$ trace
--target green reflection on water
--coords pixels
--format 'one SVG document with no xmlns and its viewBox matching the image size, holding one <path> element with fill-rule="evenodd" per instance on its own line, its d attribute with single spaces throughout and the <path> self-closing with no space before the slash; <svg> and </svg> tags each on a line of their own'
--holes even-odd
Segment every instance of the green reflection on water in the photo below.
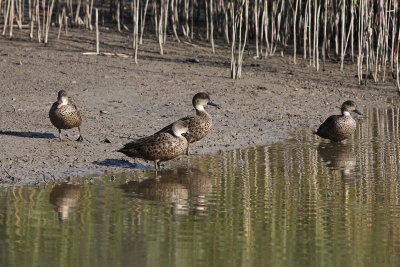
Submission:
<svg viewBox="0 0 400 267">
<path fill-rule="evenodd" d="M 367 111 L 367 118 L 359 122 L 357 131 L 353 138 L 345 143 L 333 145 L 319 139 L 307 132 L 297 133 L 292 140 L 269 146 L 237 150 L 201 158 L 192 157 L 180 168 L 162 171 L 157 179 L 152 171 L 139 172 L 133 175 L 120 175 L 111 180 L 110 175 L 101 178 L 85 177 L 63 184 L 0 189 L 0 266 L 251 266 L 307 266 L 324 265 L 363 266 L 396 266 L 400 264 L 400 254 L 399 109 Z"/>
</svg>

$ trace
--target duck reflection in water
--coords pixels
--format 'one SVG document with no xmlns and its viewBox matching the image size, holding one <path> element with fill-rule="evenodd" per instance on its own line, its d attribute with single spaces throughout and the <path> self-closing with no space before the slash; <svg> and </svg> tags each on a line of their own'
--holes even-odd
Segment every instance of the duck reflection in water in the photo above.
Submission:
<svg viewBox="0 0 400 267">
<path fill-rule="evenodd" d="M 69 214 L 72 208 L 78 206 L 80 198 L 82 194 L 82 189 L 80 185 L 76 185 L 65 183 L 58 185 L 54 186 L 50 194 L 50 203 L 51 203 L 57 206 L 57 211 L 59 216 L 59 220 L 62 221 L 68 220 Z"/>
<path fill-rule="evenodd" d="M 354 175 L 353 171 L 356 165 L 356 157 L 351 144 L 339 143 L 320 143 L 317 149 L 319 154 L 328 167 L 336 170 L 340 170 L 342 178 L 345 182 L 348 182 L 354 180 Z"/>
<path fill-rule="evenodd" d="M 189 205 L 193 204 L 193 208 L 197 216 L 208 216 L 208 203 L 207 196 L 210 194 L 212 187 L 211 183 L 205 174 L 201 170 L 192 168 L 178 168 L 174 170 L 162 170 L 159 174 L 161 178 L 148 179 L 141 181 L 131 181 L 125 184 L 121 185 L 121 188 L 130 194 L 138 194 L 141 198 L 154 201 L 171 203 L 171 212 L 175 215 L 188 215 L 190 210 Z"/>
</svg>

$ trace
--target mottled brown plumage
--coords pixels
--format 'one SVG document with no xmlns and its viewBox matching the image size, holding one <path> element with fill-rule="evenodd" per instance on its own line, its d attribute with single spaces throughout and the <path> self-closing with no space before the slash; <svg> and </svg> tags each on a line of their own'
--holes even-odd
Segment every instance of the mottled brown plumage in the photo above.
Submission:
<svg viewBox="0 0 400 267">
<path fill-rule="evenodd" d="M 356 128 L 356 124 L 355 120 L 351 117 L 350 112 L 354 111 L 358 114 L 362 115 L 362 113 L 356 109 L 356 104 L 352 101 L 347 101 L 342 104 L 341 111 L 342 115 L 333 115 L 327 118 L 325 122 L 321 124 L 321 125 L 315 133 L 316 134 L 321 137 L 335 142 L 339 142 L 344 140 L 350 137 L 354 132 Z"/>
<path fill-rule="evenodd" d="M 188 129 L 188 124 L 184 121 L 178 121 L 173 124 L 171 132 L 165 132 L 156 134 L 133 141 L 129 143 L 125 144 L 125 146 L 118 151 L 130 157 L 137 158 L 154 161 L 156 172 L 159 166 L 159 162 L 169 160 L 174 158 L 182 154 L 186 150 L 188 143 L 185 137 L 182 136 L 183 133 L 187 133 L 192 134 Z"/>
<path fill-rule="evenodd" d="M 59 130 L 59 135 L 60 141 L 62 140 L 61 135 L 61 129 L 69 129 L 73 128 L 78 127 L 79 133 L 79 137 L 76 141 L 82 141 L 83 139 L 81 134 L 81 130 L 80 128 L 82 121 L 80 113 L 74 103 L 69 100 L 67 94 L 64 90 L 58 91 L 58 101 L 53 104 L 49 112 L 49 116 L 50 120 L 55 127 Z"/>
<path fill-rule="evenodd" d="M 190 131 L 196 136 L 187 135 L 189 134 L 184 134 L 184 136 L 187 140 L 189 144 L 198 141 L 205 137 L 210 131 L 212 127 L 212 119 L 210 115 L 205 111 L 204 106 L 209 105 L 215 106 L 219 108 L 219 106 L 211 101 L 209 95 L 206 93 L 198 93 L 192 98 L 192 103 L 196 111 L 196 116 L 188 116 L 180 119 L 179 121 L 184 121 L 188 123 L 189 127 L 189 131 Z M 174 124 L 170 124 L 162 129 L 155 134 L 166 132 L 171 132 L 172 126 Z M 188 145 L 186 153 L 188 154 L 189 149 L 189 145 Z"/>
</svg>

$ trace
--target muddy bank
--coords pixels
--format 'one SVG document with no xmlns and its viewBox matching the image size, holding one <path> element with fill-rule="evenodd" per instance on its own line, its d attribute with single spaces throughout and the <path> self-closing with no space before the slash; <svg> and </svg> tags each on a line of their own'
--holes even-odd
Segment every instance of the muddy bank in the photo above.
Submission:
<svg viewBox="0 0 400 267">
<path fill-rule="evenodd" d="M 0 62 L 2 87 L 0 91 L 0 182 L 5 184 L 16 183 L 31 183 L 58 179 L 91 173 L 131 171 L 153 166 L 143 161 L 130 159 L 114 151 L 130 140 L 151 134 L 180 117 L 195 113 L 191 105 L 192 96 L 199 91 L 209 92 L 213 101 L 221 105 L 221 109 L 207 108 L 213 118 L 215 127 L 207 137 L 191 146 L 192 159 L 200 155 L 244 147 L 269 144 L 287 138 L 290 133 L 302 128 L 313 129 L 330 114 L 339 112 L 338 108 L 343 101 L 350 99 L 356 101 L 360 110 L 376 106 L 382 107 L 392 105 L 390 99 L 398 96 L 392 80 L 377 84 L 357 85 L 356 65 L 348 64 L 343 72 L 339 72 L 339 64 L 332 62 L 326 64 L 318 74 L 306 61 L 299 60 L 298 65 L 293 65 L 291 56 L 275 56 L 260 60 L 253 59 L 251 54 L 246 55 L 242 81 L 234 81 L 229 78 L 229 48 L 218 46 L 214 55 L 207 43 L 200 43 L 196 46 L 168 41 L 164 49 L 165 55 L 158 55 L 158 45 L 152 36 L 145 39 L 139 53 L 139 64 L 135 65 L 132 58 L 113 58 L 102 56 L 86 56 L 82 53 L 95 49 L 94 34 L 71 29 L 70 36 L 50 43 L 47 47 L 17 37 L 13 41 L 0 37 Z M 79 143 L 74 141 L 78 135 L 77 129 L 64 131 L 65 141 L 60 143 L 57 138 L 58 133 L 48 120 L 48 111 L 60 89 L 67 90 L 81 112 L 84 120 L 82 127 L 85 142 Z M 103 31 L 101 50 L 129 54 L 127 35 Z M 178 163 L 179 159 L 164 163 L 166 168 Z M 192 62 L 195 57 L 199 63 Z M 107 138 L 111 143 L 103 142 Z"/>
</svg>

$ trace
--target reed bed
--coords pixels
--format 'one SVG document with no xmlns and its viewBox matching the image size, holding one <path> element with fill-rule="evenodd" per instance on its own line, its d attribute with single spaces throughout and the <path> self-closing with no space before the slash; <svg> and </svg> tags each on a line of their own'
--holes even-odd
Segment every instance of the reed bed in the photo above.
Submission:
<svg viewBox="0 0 400 267">
<path fill-rule="evenodd" d="M 20 29 L 29 28 L 29 38 L 44 43 L 48 42 L 49 27 L 59 27 L 58 38 L 60 38 L 63 26 L 66 33 L 69 27 L 82 27 L 92 30 L 96 30 L 96 10 L 98 10 L 97 21 L 100 25 L 114 26 L 119 31 L 129 31 L 132 36 L 132 50 L 136 64 L 139 46 L 143 44 L 143 32 L 154 34 L 160 48 L 160 54 L 164 54 L 164 47 L 169 33 L 176 42 L 193 42 L 204 39 L 209 42 L 211 51 L 215 53 L 217 48 L 225 45 L 231 48 L 231 78 L 241 79 L 244 54 L 245 49 L 254 54 L 254 58 L 261 59 L 274 55 L 277 49 L 293 55 L 293 63 L 297 64 L 297 58 L 301 56 L 318 71 L 327 59 L 339 61 L 342 72 L 345 62 L 357 63 L 358 84 L 362 84 L 367 78 L 376 81 L 386 81 L 390 75 L 396 81 L 396 85 L 400 92 L 399 72 L 400 16 L 398 9 L 398 1 L 368 0 L 223 0 L 110 0 L 0 0 L 0 17 L 2 17 L 2 34 L 12 38 L 14 28 Z"/>
</svg>

